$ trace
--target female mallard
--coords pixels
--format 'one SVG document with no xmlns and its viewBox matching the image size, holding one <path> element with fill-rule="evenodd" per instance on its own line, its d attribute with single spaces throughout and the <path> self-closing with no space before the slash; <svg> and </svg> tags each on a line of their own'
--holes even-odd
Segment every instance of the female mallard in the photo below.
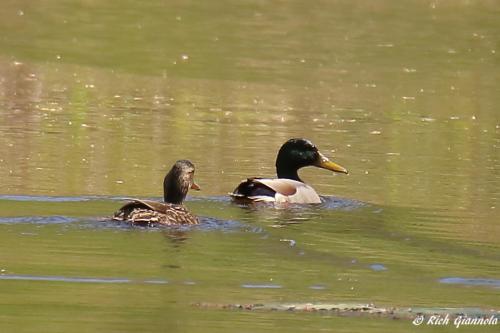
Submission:
<svg viewBox="0 0 500 333">
<path fill-rule="evenodd" d="M 307 166 L 315 166 L 333 171 L 347 174 L 349 172 L 345 168 L 331 161 L 322 154 L 318 150 L 313 143 L 305 139 L 300 138 L 289 140 L 283 144 L 278 153 L 276 163 L 277 179 L 257 178 L 249 178 L 238 185 L 231 195 L 235 201 L 246 202 L 257 202 L 261 201 L 282 203 L 286 202 L 293 203 L 320 203 L 321 199 L 314 189 L 302 181 L 299 177 L 297 171 L 301 168 Z"/>
<path fill-rule="evenodd" d="M 125 221 L 137 224 L 145 224 L 149 225 L 153 224 L 172 225 L 199 224 L 199 222 L 196 216 L 192 215 L 182 204 L 186 196 L 189 189 L 200 190 L 199 186 L 194 182 L 194 166 L 189 160 L 178 160 L 172 167 L 165 177 L 163 182 L 164 194 L 164 203 L 148 200 L 133 199 L 118 210 L 114 215 L 113 220 Z"/>
</svg>

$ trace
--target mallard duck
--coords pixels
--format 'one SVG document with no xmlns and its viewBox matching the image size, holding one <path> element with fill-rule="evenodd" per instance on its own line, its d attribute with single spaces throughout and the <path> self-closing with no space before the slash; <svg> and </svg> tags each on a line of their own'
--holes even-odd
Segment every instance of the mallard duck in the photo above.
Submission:
<svg viewBox="0 0 500 333">
<path fill-rule="evenodd" d="M 299 138 L 289 140 L 282 145 L 277 156 L 276 163 L 277 179 L 261 178 L 249 178 L 241 182 L 230 195 L 236 202 L 257 202 L 261 201 L 283 203 L 287 202 L 292 203 L 321 203 L 320 197 L 312 187 L 304 183 L 298 176 L 298 170 L 303 167 L 310 166 L 314 166 L 333 171 L 347 174 L 349 172 L 345 168 L 331 161 L 321 153 L 311 141 Z"/>
<path fill-rule="evenodd" d="M 164 202 L 160 202 L 149 200 L 133 199 L 118 210 L 114 215 L 113 220 L 126 221 L 136 224 L 144 224 L 149 225 L 153 224 L 174 225 L 199 224 L 198 218 L 190 213 L 183 204 L 185 198 L 189 189 L 200 190 L 200 188 L 194 181 L 194 166 L 189 160 L 178 160 L 172 167 L 165 177 L 163 182 L 164 196 Z"/>
</svg>

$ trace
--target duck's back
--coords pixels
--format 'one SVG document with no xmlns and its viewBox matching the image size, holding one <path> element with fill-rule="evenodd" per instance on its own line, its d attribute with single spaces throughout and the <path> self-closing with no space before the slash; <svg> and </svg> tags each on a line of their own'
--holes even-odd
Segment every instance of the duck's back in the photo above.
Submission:
<svg viewBox="0 0 500 333">
<path fill-rule="evenodd" d="M 261 201 L 283 203 L 320 203 L 321 201 L 319 196 L 312 187 L 302 182 L 289 179 L 279 178 L 280 179 L 262 178 L 249 178 L 245 181 L 241 182 L 231 195 L 235 201 L 248 201 L 257 202 Z"/>
<path fill-rule="evenodd" d="M 196 216 L 192 215 L 185 206 L 169 203 L 162 203 L 154 201 L 134 199 L 120 208 L 114 215 L 113 219 L 121 221 L 125 221 L 141 225 L 161 224 L 164 225 L 181 225 L 198 224 L 199 222 Z"/>
</svg>

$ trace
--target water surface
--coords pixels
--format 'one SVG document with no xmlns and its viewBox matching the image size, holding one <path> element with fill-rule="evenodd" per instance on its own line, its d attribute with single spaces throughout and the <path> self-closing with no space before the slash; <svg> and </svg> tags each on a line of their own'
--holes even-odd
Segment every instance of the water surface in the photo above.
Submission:
<svg viewBox="0 0 500 333">
<path fill-rule="evenodd" d="M 216 2 L 54 1 L 3 1 L 0 7 L 0 300 L 0 331 L 38 332 L 41 326 L 52 332 L 263 331 L 412 331 L 411 321 L 294 313 L 242 312 L 193 307 L 197 303 L 228 304 L 302 302 L 345 302 L 374 303 L 382 306 L 499 309 L 500 228 L 498 222 L 500 177 L 499 58 L 500 5 L 495 1 L 362 1 Z M 247 176 L 274 176 L 274 158 L 281 144 L 290 137 L 308 137 L 327 155 L 350 171 L 348 177 L 310 168 L 300 172 L 303 179 L 324 195 L 325 202 L 318 206 L 256 209 L 231 204 L 225 195 Z M 175 160 L 183 158 L 191 159 L 197 167 L 196 179 L 204 191 L 191 193 L 186 205 L 202 218 L 201 226 L 186 228 L 138 228 L 106 222 L 126 197 L 159 198 L 164 174 Z"/>
</svg>

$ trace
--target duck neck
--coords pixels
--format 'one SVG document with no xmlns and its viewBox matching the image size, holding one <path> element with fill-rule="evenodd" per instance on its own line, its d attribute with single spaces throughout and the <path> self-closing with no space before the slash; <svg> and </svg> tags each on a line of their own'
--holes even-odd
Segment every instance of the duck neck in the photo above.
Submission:
<svg viewBox="0 0 500 333">
<path fill-rule="evenodd" d="M 282 178 L 289 179 L 301 182 L 304 182 L 299 178 L 298 173 L 298 169 L 294 167 L 291 167 L 287 164 L 285 164 L 277 162 L 276 165 L 277 176 L 278 178 Z"/>
<path fill-rule="evenodd" d="M 164 180 L 164 202 L 168 203 L 177 204 L 182 204 L 187 194 L 188 188 L 188 184 L 185 184 L 173 175 L 170 171 L 166 176 Z"/>
</svg>

